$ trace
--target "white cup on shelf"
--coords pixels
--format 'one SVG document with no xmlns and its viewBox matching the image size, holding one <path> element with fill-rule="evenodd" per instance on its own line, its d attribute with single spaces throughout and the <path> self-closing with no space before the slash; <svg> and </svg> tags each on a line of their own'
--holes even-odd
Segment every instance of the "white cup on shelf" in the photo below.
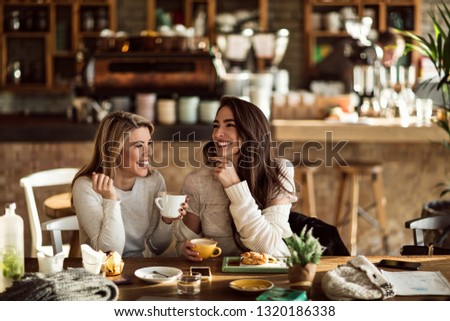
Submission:
<svg viewBox="0 0 450 321">
<path fill-rule="evenodd" d="M 175 124 L 177 120 L 176 111 L 176 101 L 173 99 L 159 99 L 157 102 L 157 119 L 158 123 L 165 125 L 171 125 Z"/>
<path fill-rule="evenodd" d="M 179 102 L 179 119 L 180 123 L 185 124 L 193 124 L 197 123 L 198 117 L 198 110 L 200 99 L 198 96 L 190 96 L 186 97 L 180 97 Z"/>
<path fill-rule="evenodd" d="M 199 109 L 200 120 L 201 122 L 211 124 L 214 120 L 218 109 L 221 103 L 217 100 L 204 100 L 200 102 Z"/>
</svg>

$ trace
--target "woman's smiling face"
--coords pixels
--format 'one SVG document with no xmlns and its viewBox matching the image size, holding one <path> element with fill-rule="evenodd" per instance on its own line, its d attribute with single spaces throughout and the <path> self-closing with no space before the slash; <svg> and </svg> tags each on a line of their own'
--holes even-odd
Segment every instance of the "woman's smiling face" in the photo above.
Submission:
<svg viewBox="0 0 450 321">
<path fill-rule="evenodd" d="M 149 159 L 153 152 L 151 136 L 148 127 L 140 127 L 131 131 L 127 139 L 125 138 L 122 155 L 122 161 L 118 169 L 121 173 L 130 176 L 136 176 L 145 177 L 148 173 L 149 163 Z"/>
<path fill-rule="evenodd" d="M 234 158 L 231 156 L 239 154 L 242 142 L 236 127 L 233 113 L 229 107 L 225 106 L 219 110 L 213 123 L 213 129 L 212 138 L 215 144 L 217 152 L 217 156 L 224 157 L 231 159 Z"/>
</svg>

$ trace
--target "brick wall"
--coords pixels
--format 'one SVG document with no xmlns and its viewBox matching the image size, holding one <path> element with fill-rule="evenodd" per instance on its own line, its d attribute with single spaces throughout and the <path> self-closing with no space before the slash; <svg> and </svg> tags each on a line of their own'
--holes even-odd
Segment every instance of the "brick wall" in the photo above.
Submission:
<svg viewBox="0 0 450 321">
<path fill-rule="evenodd" d="M 449 5 L 447 1 L 437 0 L 423 0 L 421 4 L 421 33 L 422 35 L 426 35 L 428 33 L 432 33 L 430 34 L 434 35 L 434 31 L 432 26 L 432 22 L 429 16 L 429 11 L 437 13 L 437 9 L 436 5 L 440 5 L 441 3 L 446 2 L 448 7 Z"/>
</svg>

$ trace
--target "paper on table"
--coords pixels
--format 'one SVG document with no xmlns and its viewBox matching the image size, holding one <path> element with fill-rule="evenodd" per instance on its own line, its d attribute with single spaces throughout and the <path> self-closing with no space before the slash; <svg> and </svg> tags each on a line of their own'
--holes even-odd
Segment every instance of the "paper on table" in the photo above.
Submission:
<svg viewBox="0 0 450 321">
<path fill-rule="evenodd" d="M 450 295 L 450 283 L 440 271 L 433 272 L 427 271 L 401 272 L 389 272 L 381 269 L 382 274 L 384 274 L 389 281 L 393 284 L 396 295 L 402 296 L 417 295 Z"/>
</svg>

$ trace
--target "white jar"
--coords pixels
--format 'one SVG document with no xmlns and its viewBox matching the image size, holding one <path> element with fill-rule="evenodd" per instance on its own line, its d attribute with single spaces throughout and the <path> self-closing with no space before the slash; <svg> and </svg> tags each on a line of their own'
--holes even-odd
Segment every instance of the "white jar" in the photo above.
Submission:
<svg viewBox="0 0 450 321">
<path fill-rule="evenodd" d="M 197 123 L 198 119 L 198 111 L 200 99 L 198 96 L 192 96 L 188 97 L 181 97 L 179 100 L 179 119 L 180 123 L 185 124 L 193 124 Z"/>
<path fill-rule="evenodd" d="M 205 100 L 200 102 L 199 111 L 200 116 L 200 120 L 201 122 L 211 124 L 215 119 L 218 108 L 219 110 L 220 102 L 217 100 Z"/>
<path fill-rule="evenodd" d="M 157 95 L 154 93 L 138 93 L 140 94 L 136 94 L 136 114 L 140 115 L 146 118 L 151 122 L 154 122 L 154 116 L 155 112 L 154 112 Z"/>
<path fill-rule="evenodd" d="M 177 120 L 176 113 L 176 101 L 173 99 L 159 99 L 157 103 L 157 119 L 158 123 L 165 125 L 171 125 L 175 124 Z"/>
</svg>

